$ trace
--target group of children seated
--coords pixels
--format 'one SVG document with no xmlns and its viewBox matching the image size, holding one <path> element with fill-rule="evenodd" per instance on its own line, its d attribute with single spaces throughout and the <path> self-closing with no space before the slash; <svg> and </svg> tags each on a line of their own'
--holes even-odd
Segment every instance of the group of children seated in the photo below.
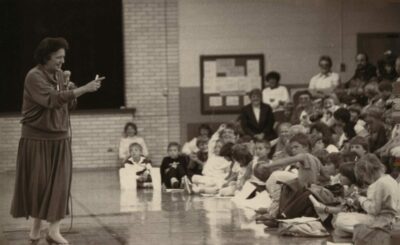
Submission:
<svg viewBox="0 0 400 245">
<path fill-rule="evenodd" d="M 190 194 L 199 194 L 205 196 L 235 196 L 240 194 L 245 185 L 251 185 L 253 192 L 245 195 L 247 199 L 253 198 L 258 193 L 267 192 L 270 200 L 265 200 L 264 208 L 256 209 L 256 222 L 271 227 L 277 226 L 277 219 L 287 219 L 305 216 L 319 218 L 322 224 L 334 229 L 335 234 L 342 236 L 351 235 L 356 224 L 373 224 L 383 227 L 395 221 L 400 213 L 400 187 L 395 178 L 389 174 L 395 172 L 396 167 L 385 166 L 376 154 L 371 153 L 368 138 L 356 135 L 345 143 L 346 147 L 338 147 L 324 124 L 319 122 L 311 124 L 309 128 L 284 122 L 277 126 L 278 138 L 272 141 L 254 139 L 248 136 L 240 136 L 234 124 L 222 124 L 210 138 L 210 130 L 203 126 L 198 137 L 184 146 L 182 152 L 179 144 L 175 142 L 168 143 L 167 155 L 162 161 L 160 168 L 162 189 L 184 189 Z M 136 172 L 138 187 L 151 187 L 151 162 L 143 154 L 143 146 L 136 141 L 129 144 L 129 155 L 122 160 L 126 167 L 134 167 Z"/>
</svg>

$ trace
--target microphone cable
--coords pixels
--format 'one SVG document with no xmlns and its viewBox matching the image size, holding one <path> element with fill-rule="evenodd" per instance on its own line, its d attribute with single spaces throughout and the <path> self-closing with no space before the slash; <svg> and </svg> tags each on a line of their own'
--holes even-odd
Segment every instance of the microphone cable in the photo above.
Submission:
<svg viewBox="0 0 400 245">
<path fill-rule="evenodd" d="M 72 187 L 72 175 L 73 170 L 72 163 L 73 159 L 72 152 L 72 127 L 70 114 L 70 110 L 69 105 L 67 105 L 68 121 L 68 134 L 69 146 L 71 154 L 71 176 L 69 192 L 68 196 L 68 200 L 70 203 L 71 208 L 71 212 L 70 225 L 68 229 L 65 233 L 70 233 L 72 232 L 73 224 L 73 217 L 74 219 L 73 210 L 73 204 L 71 191 Z M 69 80 L 69 78 L 65 84 L 67 90 L 69 90 L 68 86 Z M 76 99 L 73 102 L 73 103 L 77 103 L 75 101 Z M 73 104 L 72 107 L 74 106 Z"/>
<path fill-rule="evenodd" d="M 70 203 L 71 209 L 71 213 L 70 224 L 69 228 L 66 233 L 71 233 L 73 226 L 73 216 L 74 218 L 73 211 L 73 204 L 71 191 L 72 187 L 72 173 L 73 175 L 72 159 L 71 160 L 71 181 L 69 190 L 69 194 L 68 198 Z M 69 141 L 70 141 L 69 148 L 70 146 L 71 156 L 72 157 L 72 130 L 70 117 L 70 113 L 68 110 L 68 126 L 70 134 Z"/>
</svg>

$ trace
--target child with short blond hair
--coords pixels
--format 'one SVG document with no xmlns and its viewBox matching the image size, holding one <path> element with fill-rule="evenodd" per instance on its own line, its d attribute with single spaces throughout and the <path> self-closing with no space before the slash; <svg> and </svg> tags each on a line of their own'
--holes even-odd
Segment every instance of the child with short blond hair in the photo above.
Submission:
<svg viewBox="0 0 400 245">
<path fill-rule="evenodd" d="M 125 162 L 125 167 L 126 167 L 130 166 L 134 168 L 136 172 L 137 177 L 136 175 L 137 186 L 138 188 L 151 187 L 152 187 L 152 183 L 151 170 L 152 169 L 151 160 L 148 159 L 142 155 L 142 150 L 143 150 L 142 146 L 138 143 L 133 143 L 129 146 L 129 150 L 130 156 Z"/>
</svg>

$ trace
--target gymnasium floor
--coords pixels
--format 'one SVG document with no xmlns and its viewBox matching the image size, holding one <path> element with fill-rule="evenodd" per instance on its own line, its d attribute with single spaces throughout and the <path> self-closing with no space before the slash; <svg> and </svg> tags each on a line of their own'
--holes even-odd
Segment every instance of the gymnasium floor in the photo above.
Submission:
<svg viewBox="0 0 400 245">
<path fill-rule="evenodd" d="M 231 200 L 218 198 L 194 196 L 189 196 L 184 193 L 163 193 L 159 190 L 120 191 L 119 187 L 118 172 L 115 168 L 110 170 L 83 170 L 75 171 L 73 177 L 72 195 L 73 205 L 73 226 L 70 232 L 65 232 L 69 229 L 71 218 L 63 220 L 62 229 L 66 238 L 71 244 L 80 245 L 92 244 L 96 245 L 141 244 L 179 245 L 204 244 L 216 245 L 223 244 L 239 244 L 243 245 L 252 244 L 264 244 L 305 245 L 324 244 L 326 239 L 281 237 L 272 232 L 264 233 L 264 226 L 255 224 L 252 213 L 248 210 L 238 209 Z M 23 219 L 14 219 L 9 215 L 9 211 L 14 182 L 14 173 L 0 173 L 0 221 L 1 226 L 0 243 L 14 245 L 28 244 L 28 235 L 30 222 Z M 47 244 L 43 238 L 39 244 Z M 45 226 L 43 234 L 47 231 Z"/>
</svg>

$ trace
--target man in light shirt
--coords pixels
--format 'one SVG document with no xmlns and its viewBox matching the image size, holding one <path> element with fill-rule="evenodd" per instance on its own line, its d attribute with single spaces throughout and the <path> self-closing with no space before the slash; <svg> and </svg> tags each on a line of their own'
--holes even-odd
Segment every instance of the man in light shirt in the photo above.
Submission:
<svg viewBox="0 0 400 245">
<path fill-rule="evenodd" d="M 312 94 L 314 96 L 320 96 L 332 94 L 337 86 L 340 84 L 340 79 L 339 74 L 335 73 L 331 71 L 332 65 L 332 61 L 330 57 L 328 56 L 321 56 L 319 60 L 320 73 L 311 78 L 309 85 L 309 90 Z"/>
</svg>

